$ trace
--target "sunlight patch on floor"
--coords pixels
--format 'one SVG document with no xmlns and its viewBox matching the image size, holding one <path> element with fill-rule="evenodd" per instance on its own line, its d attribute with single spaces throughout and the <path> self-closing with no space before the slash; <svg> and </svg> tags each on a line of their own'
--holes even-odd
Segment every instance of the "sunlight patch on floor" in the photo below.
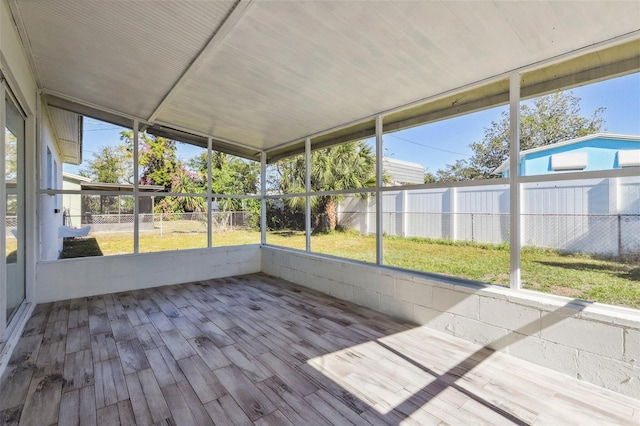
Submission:
<svg viewBox="0 0 640 426">
<path fill-rule="evenodd" d="M 456 369 L 467 370 L 459 366 L 478 349 L 476 345 L 463 343 L 455 351 L 445 345 L 431 345 L 432 350 L 425 351 L 423 342 L 426 338 L 437 339 L 437 333 L 432 330 L 422 330 L 426 327 L 418 327 L 310 359 L 308 364 L 375 409 L 379 413 L 385 415 L 394 409 L 413 412 L 408 418 L 423 417 L 429 413 L 413 410 L 402 405 L 424 407 L 432 402 L 437 405 L 445 404 L 441 409 L 453 409 L 468 400 L 460 391 L 448 385 L 460 381 L 479 386 L 486 384 L 487 380 L 478 375 L 466 377 L 462 370 L 458 377 Z M 428 398 L 430 394 L 437 396 L 446 402 Z M 420 397 L 415 397 L 419 393 L 423 393 Z"/>
</svg>

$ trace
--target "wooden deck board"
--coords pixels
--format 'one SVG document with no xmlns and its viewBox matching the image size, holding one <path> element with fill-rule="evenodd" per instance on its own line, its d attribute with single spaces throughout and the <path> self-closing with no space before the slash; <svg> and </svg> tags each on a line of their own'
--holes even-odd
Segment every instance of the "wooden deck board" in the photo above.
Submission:
<svg viewBox="0 0 640 426">
<path fill-rule="evenodd" d="M 481 349 L 475 345 L 435 331 L 394 321 L 382 314 L 261 274 L 256 274 L 37 305 L 15 349 L 0 386 L 0 424 L 131 424 L 228 425 L 371 424 L 377 425 L 476 424 L 639 424 L 640 402 L 505 355 Z"/>
</svg>

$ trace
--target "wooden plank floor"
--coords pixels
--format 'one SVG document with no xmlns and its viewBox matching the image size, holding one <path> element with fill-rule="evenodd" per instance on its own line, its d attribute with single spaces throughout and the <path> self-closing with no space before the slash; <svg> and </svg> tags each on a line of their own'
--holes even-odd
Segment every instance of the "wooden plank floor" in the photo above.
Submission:
<svg viewBox="0 0 640 426">
<path fill-rule="evenodd" d="M 498 353 L 493 353 L 456 338 L 421 327 L 402 324 L 383 315 L 261 274 L 63 301 L 37 306 L 11 359 L 0 388 L 0 420 L 4 424 L 36 425 L 101 424 L 254 425 L 399 424 L 640 424 L 640 402 Z"/>
</svg>

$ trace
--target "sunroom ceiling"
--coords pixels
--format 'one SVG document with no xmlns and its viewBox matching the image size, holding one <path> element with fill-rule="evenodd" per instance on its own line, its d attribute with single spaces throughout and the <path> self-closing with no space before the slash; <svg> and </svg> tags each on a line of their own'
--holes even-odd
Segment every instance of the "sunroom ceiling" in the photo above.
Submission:
<svg viewBox="0 0 640 426">
<path fill-rule="evenodd" d="M 640 30 L 640 2 L 612 1 L 567 2 L 547 1 L 520 2 L 458 1 L 387 2 L 327 1 L 291 2 L 255 1 L 157 1 L 10 0 L 14 16 L 43 91 L 171 128 L 194 132 L 241 144 L 256 150 L 267 150 L 311 134 L 351 122 L 587 46 Z"/>
</svg>

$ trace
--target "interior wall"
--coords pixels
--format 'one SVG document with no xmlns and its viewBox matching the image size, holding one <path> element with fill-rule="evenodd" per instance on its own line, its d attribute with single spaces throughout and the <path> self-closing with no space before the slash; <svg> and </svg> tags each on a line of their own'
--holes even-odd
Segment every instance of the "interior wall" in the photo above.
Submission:
<svg viewBox="0 0 640 426">
<path fill-rule="evenodd" d="M 622 308 L 603 307 L 596 304 L 582 305 L 570 298 L 542 295 L 524 290 L 516 292 L 494 286 L 483 287 L 465 283 L 349 261 L 271 247 L 262 247 L 262 271 L 266 273 L 384 313 L 404 321 L 426 326 L 517 357 L 635 398 L 640 398 L 640 367 L 637 363 L 640 355 L 640 311 Z"/>
<path fill-rule="evenodd" d="M 36 273 L 36 302 L 41 303 L 162 286 L 260 272 L 260 245 L 247 245 L 215 248 L 115 256 L 67 259 L 56 261 L 42 261 L 37 264 Z"/>
</svg>

